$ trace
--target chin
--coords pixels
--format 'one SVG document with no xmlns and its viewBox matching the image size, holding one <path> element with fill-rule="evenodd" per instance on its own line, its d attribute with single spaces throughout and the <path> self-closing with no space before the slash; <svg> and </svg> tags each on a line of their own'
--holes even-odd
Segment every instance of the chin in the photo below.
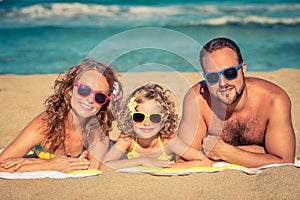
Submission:
<svg viewBox="0 0 300 200">
<path fill-rule="evenodd" d="M 93 116 L 95 116 L 97 112 L 93 109 L 94 110 L 90 110 L 76 109 L 74 108 L 73 110 L 75 114 L 83 118 L 87 118 Z"/>
<path fill-rule="evenodd" d="M 157 134 L 157 132 L 141 132 L 143 133 L 139 132 L 141 133 L 137 133 L 137 137 L 140 138 L 146 139 L 151 138 Z"/>
</svg>

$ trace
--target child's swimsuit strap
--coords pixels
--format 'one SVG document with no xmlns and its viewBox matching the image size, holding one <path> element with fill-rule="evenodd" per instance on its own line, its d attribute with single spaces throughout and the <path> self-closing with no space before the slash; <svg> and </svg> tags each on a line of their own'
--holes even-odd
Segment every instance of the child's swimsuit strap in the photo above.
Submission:
<svg viewBox="0 0 300 200">
<path fill-rule="evenodd" d="M 139 157 L 139 155 L 136 151 L 137 143 L 137 137 L 135 137 L 133 149 L 129 152 L 127 153 L 127 157 L 128 159 L 135 158 Z"/>
<path fill-rule="evenodd" d="M 165 159 L 169 160 L 172 156 L 168 155 L 165 151 L 165 149 L 160 137 L 160 135 L 158 135 L 158 141 L 160 145 L 161 150 L 163 154 L 159 157 L 162 158 L 164 158 L 165 161 Z"/>
</svg>

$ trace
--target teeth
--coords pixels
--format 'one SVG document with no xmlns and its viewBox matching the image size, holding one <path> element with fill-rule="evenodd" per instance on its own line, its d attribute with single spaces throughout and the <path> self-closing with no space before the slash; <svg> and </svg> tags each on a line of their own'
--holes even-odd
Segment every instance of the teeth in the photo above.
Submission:
<svg viewBox="0 0 300 200">
<path fill-rule="evenodd" d="M 220 90 L 220 92 L 224 92 L 229 91 L 233 88 L 227 88 Z"/>
<path fill-rule="evenodd" d="M 144 129 L 146 128 L 142 129 L 144 132 L 149 132 L 153 130 L 152 128 Z"/>
<path fill-rule="evenodd" d="M 81 103 L 80 103 L 82 107 L 87 108 L 85 109 L 90 109 L 91 110 L 93 108 L 85 104 Z"/>
</svg>

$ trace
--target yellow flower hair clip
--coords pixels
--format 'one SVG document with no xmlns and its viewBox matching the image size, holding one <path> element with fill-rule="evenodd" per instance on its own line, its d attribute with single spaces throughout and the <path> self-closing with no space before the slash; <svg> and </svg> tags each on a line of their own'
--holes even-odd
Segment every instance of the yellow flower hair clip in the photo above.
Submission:
<svg viewBox="0 0 300 200">
<path fill-rule="evenodd" d="M 128 104 L 128 108 L 130 112 L 130 114 L 136 112 L 135 108 L 138 106 L 137 102 L 135 101 L 135 97 L 131 97 L 131 98 Z"/>
</svg>

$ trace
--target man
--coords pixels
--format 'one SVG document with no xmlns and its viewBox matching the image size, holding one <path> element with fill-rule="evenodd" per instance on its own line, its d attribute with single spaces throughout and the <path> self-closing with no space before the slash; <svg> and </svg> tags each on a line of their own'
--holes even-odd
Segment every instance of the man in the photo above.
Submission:
<svg viewBox="0 0 300 200">
<path fill-rule="evenodd" d="M 179 129 L 179 135 L 185 142 L 198 149 L 201 148 L 206 156 L 213 162 L 222 160 L 247 167 L 257 167 L 273 163 L 293 163 L 295 154 L 295 136 L 292 124 L 291 115 L 291 102 L 286 92 L 274 84 L 262 79 L 245 77 L 246 69 L 246 64 L 243 60 L 239 47 L 231 40 L 227 38 L 215 38 L 206 44 L 200 52 L 200 61 L 204 74 L 204 80 L 192 87 L 188 92 L 185 97 L 183 108 L 183 114 Z"/>
</svg>

